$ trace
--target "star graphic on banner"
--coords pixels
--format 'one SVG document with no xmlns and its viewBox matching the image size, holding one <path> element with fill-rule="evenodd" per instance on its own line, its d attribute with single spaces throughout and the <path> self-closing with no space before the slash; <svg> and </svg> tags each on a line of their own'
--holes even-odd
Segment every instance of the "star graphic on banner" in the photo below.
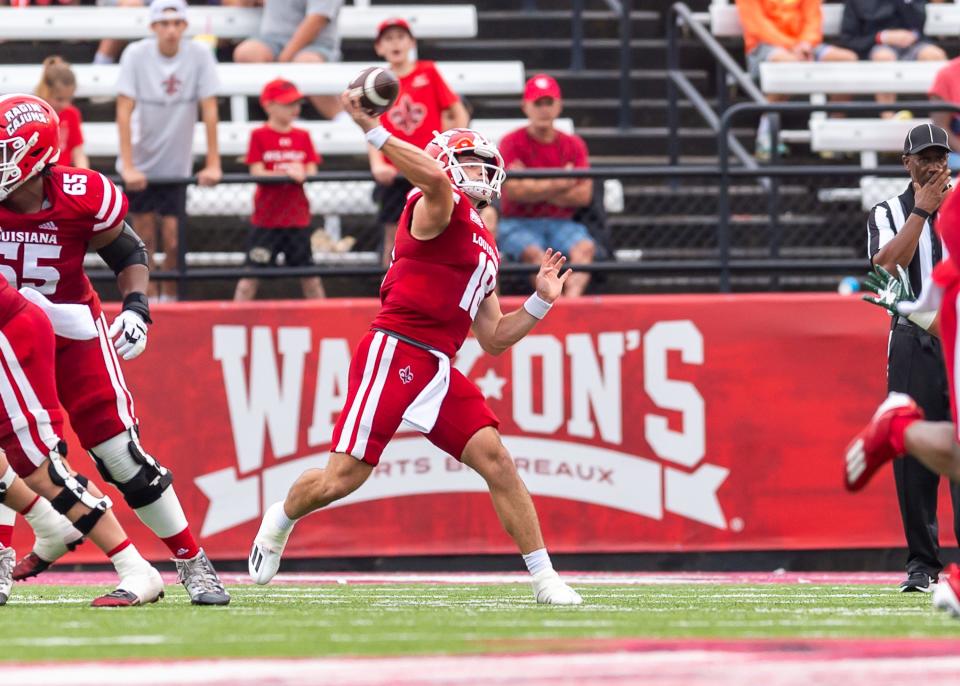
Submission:
<svg viewBox="0 0 960 686">
<path fill-rule="evenodd" d="M 507 382 L 506 378 L 500 376 L 491 368 L 481 377 L 476 378 L 475 381 L 485 398 L 493 398 L 498 400 L 502 399 L 503 395 L 502 391 L 504 386 Z"/>
</svg>

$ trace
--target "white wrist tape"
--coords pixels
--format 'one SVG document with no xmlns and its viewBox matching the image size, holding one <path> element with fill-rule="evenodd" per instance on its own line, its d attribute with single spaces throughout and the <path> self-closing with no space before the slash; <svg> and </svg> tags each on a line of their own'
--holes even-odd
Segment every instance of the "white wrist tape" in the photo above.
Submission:
<svg viewBox="0 0 960 686">
<path fill-rule="evenodd" d="M 365 136 L 367 141 L 377 149 L 380 151 L 392 134 L 382 126 L 378 126 L 366 132 Z"/>
<path fill-rule="evenodd" d="M 543 299 L 535 292 L 525 301 L 523 307 L 527 312 L 538 320 L 544 318 L 552 306 L 552 304 Z"/>
<path fill-rule="evenodd" d="M 908 319 L 925 330 L 929 329 L 937 315 L 937 310 L 931 311 L 915 312 L 908 315 Z"/>
</svg>

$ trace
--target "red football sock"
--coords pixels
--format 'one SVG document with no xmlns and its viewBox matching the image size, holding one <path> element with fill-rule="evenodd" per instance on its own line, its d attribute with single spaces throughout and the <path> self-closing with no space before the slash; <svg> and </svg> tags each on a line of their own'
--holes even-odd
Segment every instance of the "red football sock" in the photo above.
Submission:
<svg viewBox="0 0 960 686">
<path fill-rule="evenodd" d="M 175 557 L 181 559 L 189 559 L 195 557 L 199 552 L 199 546 L 189 528 L 189 526 L 179 533 L 169 537 L 161 539 Z"/>
<path fill-rule="evenodd" d="M 12 547 L 12 545 L 14 526 L 0 525 L 0 547 Z"/>
<path fill-rule="evenodd" d="M 890 438 L 890 442 L 899 455 L 904 455 L 907 451 L 905 445 L 905 431 L 910 425 L 919 420 L 917 416 L 898 416 L 891 419 Z"/>
<path fill-rule="evenodd" d="M 125 549 L 130 546 L 132 542 L 128 538 L 108 552 L 106 554 L 108 558 L 111 558 Z"/>
<path fill-rule="evenodd" d="M 32 509 L 40 499 L 39 494 L 30 502 L 31 503 L 18 513 L 23 516 L 26 516 Z"/>
</svg>

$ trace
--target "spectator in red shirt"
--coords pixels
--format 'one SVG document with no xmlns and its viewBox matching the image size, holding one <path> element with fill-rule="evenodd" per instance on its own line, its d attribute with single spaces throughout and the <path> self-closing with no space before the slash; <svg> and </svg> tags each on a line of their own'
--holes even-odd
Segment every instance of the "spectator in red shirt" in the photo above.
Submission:
<svg viewBox="0 0 960 686">
<path fill-rule="evenodd" d="M 60 164 L 83 168 L 90 168 L 89 160 L 83 149 L 83 137 L 81 127 L 81 113 L 72 103 L 76 88 L 76 78 L 69 64 L 59 56 L 55 55 L 46 58 L 43 62 L 43 70 L 41 79 L 35 89 L 36 95 L 48 102 L 58 114 L 60 122 Z"/>
<path fill-rule="evenodd" d="M 508 179 L 501 200 L 501 216 L 497 230 L 498 243 L 502 252 L 511 259 L 528 263 L 540 263 L 547 247 L 566 254 L 571 264 L 591 263 L 594 257 L 595 245 L 585 225 L 571 219 L 577 209 L 591 205 L 594 184 L 590 178 L 526 179 Z M 507 134 L 501 141 L 499 147 L 507 169 L 517 170 L 539 168 L 589 168 L 588 150 L 582 138 L 557 130 L 553 124 L 562 111 L 561 91 L 556 81 L 548 75 L 538 73 L 528 81 L 524 91 L 522 109 L 528 120 L 527 126 Z M 567 280 L 564 292 L 567 297 L 581 295 L 589 282 L 589 273 L 575 271 Z"/>
<path fill-rule="evenodd" d="M 938 71 L 928 94 L 931 101 L 942 101 L 956 105 L 960 103 L 960 57 L 951 60 Z M 947 131 L 951 150 L 960 152 L 960 114 L 945 111 L 931 113 L 931 118 L 934 123 Z M 950 168 L 955 171 L 960 170 L 960 154 L 951 151 L 948 156 L 948 163 Z"/>
<path fill-rule="evenodd" d="M 306 177 L 316 174 L 320 159 L 314 147 L 308 131 L 292 126 L 301 111 L 303 96 L 293 82 L 277 79 L 265 85 L 259 99 L 268 116 L 267 123 L 251 132 L 246 161 L 252 175 L 266 177 L 289 177 L 290 184 L 257 184 L 247 250 L 246 266 L 261 267 L 276 265 L 278 255 L 283 252 L 287 266 L 300 267 L 313 264 L 310 236 L 310 207 L 303 186 Z M 251 301 L 256 295 L 259 279 L 247 277 L 238 281 L 234 300 Z M 325 294 L 320 277 L 301 278 L 305 298 L 323 298 Z"/>
<path fill-rule="evenodd" d="M 377 55 L 386 60 L 399 80 L 399 92 L 395 104 L 381 116 L 381 123 L 392 135 L 423 149 L 433 139 L 434 132 L 467 126 L 470 117 L 460 99 L 448 86 L 432 61 L 413 60 L 416 41 L 407 22 L 401 18 L 386 19 L 379 25 L 374 46 Z M 397 223 L 412 185 L 406 179 L 398 178 L 397 170 L 386 156 L 372 146 L 368 146 L 370 167 L 377 185 L 373 197 L 379 203 L 378 222 L 384 227 L 383 264 L 389 266 Z"/>
</svg>

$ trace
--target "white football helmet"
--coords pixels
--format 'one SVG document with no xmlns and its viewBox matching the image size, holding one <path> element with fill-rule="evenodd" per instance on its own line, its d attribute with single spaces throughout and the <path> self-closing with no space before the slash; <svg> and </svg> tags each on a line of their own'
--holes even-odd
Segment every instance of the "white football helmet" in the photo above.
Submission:
<svg viewBox="0 0 960 686">
<path fill-rule="evenodd" d="M 479 133 L 471 129 L 455 128 L 441 133 L 436 131 L 432 141 L 426 146 L 425 151 L 439 162 L 453 184 L 470 197 L 481 202 L 483 207 L 500 196 L 502 184 L 506 176 L 503 158 L 495 145 Z M 465 169 L 472 167 L 481 169 L 480 178 L 472 179 Z M 461 162 L 458 157 L 468 155 L 478 157 L 482 161 Z"/>
</svg>

